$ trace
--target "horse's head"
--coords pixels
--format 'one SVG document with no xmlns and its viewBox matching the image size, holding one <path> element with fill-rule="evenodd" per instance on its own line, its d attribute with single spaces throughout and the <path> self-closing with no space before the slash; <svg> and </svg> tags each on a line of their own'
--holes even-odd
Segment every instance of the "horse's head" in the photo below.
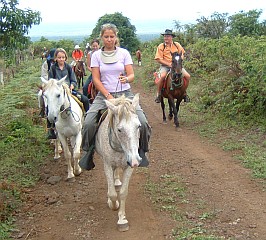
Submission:
<svg viewBox="0 0 266 240">
<path fill-rule="evenodd" d="M 136 94 L 132 101 L 124 96 L 124 95 L 119 98 L 113 99 L 110 101 L 105 100 L 109 111 L 110 123 L 110 128 L 112 133 L 112 139 L 114 143 L 118 146 L 118 151 L 122 151 L 126 154 L 127 162 L 131 167 L 135 167 L 139 165 L 141 159 L 138 153 L 140 133 L 141 124 L 138 117 L 136 113 L 136 109 L 139 104 L 139 96 L 140 95 Z"/>
<path fill-rule="evenodd" d="M 56 122 L 58 118 L 60 111 L 62 111 L 62 106 L 64 106 L 65 102 L 65 95 L 67 94 L 65 89 L 68 89 L 68 87 L 63 87 L 64 83 L 65 85 L 65 80 L 67 76 L 66 76 L 59 80 L 53 79 L 48 80 L 48 81 L 43 78 L 41 78 L 42 82 L 45 84 L 44 89 L 44 97 L 45 97 L 47 101 L 48 113 L 48 120 L 51 122 Z"/>
<path fill-rule="evenodd" d="M 182 64 L 183 60 L 182 59 L 182 53 L 174 52 L 175 53 L 171 53 L 172 57 L 172 66 L 171 70 L 172 78 L 173 79 L 181 78 L 182 70 Z"/>
</svg>

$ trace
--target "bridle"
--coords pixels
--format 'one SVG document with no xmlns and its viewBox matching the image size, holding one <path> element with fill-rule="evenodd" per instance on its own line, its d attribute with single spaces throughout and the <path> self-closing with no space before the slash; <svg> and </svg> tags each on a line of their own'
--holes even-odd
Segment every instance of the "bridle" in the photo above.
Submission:
<svg viewBox="0 0 266 240">
<path fill-rule="evenodd" d="M 172 57 L 172 66 L 170 71 L 170 75 L 171 85 L 170 90 L 173 90 L 174 88 L 178 88 L 182 86 L 183 84 L 182 63 L 181 53 L 180 55 L 178 52 L 173 52 L 175 53 L 171 53 Z M 178 59 L 175 58 L 179 57 L 178 58 Z"/>
<path fill-rule="evenodd" d="M 74 117 L 79 115 L 76 112 L 72 111 L 71 107 L 71 103 L 69 94 L 67 94 L 66 90 L 63 86 L 64 94 L 64 100 L 67 96 L 68 104 L 68 106 L 65 105 L 65 103 L 62 104 L 60 108 L 60 113 L 59 113 L 63 119 L 65 119 L 71 114 L 73 118 L 76 122 L 80 121 L 80 120 L 79 116 L 77 119 Z M 64 112 L 66 115 L 63 117 Z"/>
</svg>

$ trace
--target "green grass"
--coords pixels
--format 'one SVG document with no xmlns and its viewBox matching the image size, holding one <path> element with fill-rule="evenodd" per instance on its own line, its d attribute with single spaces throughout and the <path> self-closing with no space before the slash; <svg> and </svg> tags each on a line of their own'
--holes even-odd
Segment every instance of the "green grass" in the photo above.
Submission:
<svg viewBox="0 0 266 240">
<path fill-rule="evenodd" d="M 211 109 L 206 109 L 201 106 L 200 100 L 197 96 L 198 89 L 202 87 L 202 82 L 191 80 L 188 92 L 191 99 L 190 103 L 180 107 L 180 113 L 179 111 L 180 120 L 185 122 L 186 127 L 198 132 L 202 137 L 226 151 L 231 152 L 234 158 L 241 164 L 252 171 L 252 176 L 261 182 L 265 190 L 266 183 L 266 139 L 265 134 L 266 128 L 265 119 L 257 119 L 254 115 L 254 121 L 247 121 L 239 115 L 232 119 L 226 118 L 222 113 L 218 113 Z M 213 235 L 210 228 L 209 230 L 204 229 L 204 222 L 216 218 L 217 210 L 207 211 L 203 202 L 195 200 L 198 205 L 198 210 L 200 214 L 194 222 L 189 220 L 185 215 L 181 208 L 181 204 L 190 204 L 186 198 L 186 188 L 177 174 L 172 175 L 165 175 L 160 177 L 160 181 L 156 183 L 152 182 L 148 177 L 145 190 L 147 195 L 149 195 L 155 206 L 159 211 L 163 211 L 169 214 L 174 220 L 178 222 L 176 227 L 172 231 L 172 237 L 176 240 L 186 239 L 197 240 L 214 240 L 225 239 L 222 237 Z M 152 84 L 152 76 L 147 79 L 147 70 L 140 68 L 136 75 L 142 82 L 143 86 L 150 91 L 156 87 Z"/>
<path fill-rule="evenodd" d="M 14 227 L 13 213 L 20 204 L 23 198 L 22 188 L 34 186 L 39 178 L 39 171 L 47 156 L 52 153 L 52 149 L 48 148 L 43 127 L 38 117 L 37 98 L 41 61 L 36 60 L 24 63 L 15 77 L 8 81 L 4 88 L 0 88 L 0 156 L 0 239 L 10 239 L 10 233 Z M 254 177 L 258 179 L 265 185 L 266 175 L 266 143 L 264 118 L 257 122 L 254 116 L 254 122 L 247 122 L 243 119 L 227 119 L 221 114 L 213 113 L 201 107 L 197 94 L 197 89 L 201 86 L 200 82 L 191 81 L 188 92 L 192 102 L 180 108 L 180 120 L 186 122 L 187 127 L 195 130 L 203 137 L 218 145 L 226 151 L 230 151 L 239 162 L 252 171 Z M 158 210 L 167 213 L 175 220 L 179 222 L 179 226 L 172 230 L 173 239 L 214 240 L 222 239 L 206 231 L 203 226 L 198 223 L 215 217 L 215 210 L 211 212 L 206 211 L 203 202 L 198 201 L 198 208 L 201 212 L 196 223 L 189 222 L 183 212 L 178 208 L 178 204 L 188 204 L 186 188 L 178 174 L 167 174 L 160 176 L 160 182 L 155 183 L 148 178 L 145 190 Z M 155 89 L 153 81 L 152 71 L 149 70 L 149 64 L 143 60 L 143 66 L 135 69 L 136 80 L 141 82 L 149 92 Z"/>
<path fill-rule="evenodd" d="M 207 232 L 204 228 L 203 222 L 216 217 L 216 210 L 209 212 L 205 212 L 203 207 L 201 215 L 199 215 L 197 220 L 191 223 L 187 218 L 184 212 L 180 207 L 181 205 L 188 204 L 189 202 L 186 197 L 186 188 L 182 180 L 177 173 L 174 174 L 169 174 L 161 175 L 158 182 L 151 181 L 147 176 L 147 182 L 145 186 L 145 192 L 149 195 L 151 200 L 158 211 L 167 213 L 177 222 L 177 226 L 172 230 L 172 235 L 173 239 L 178 240 L 188 239 L 199 240 L 218 240 L 224 238 L 214 236 Z M 200 204 L 202 207 L 202 201 Z M 201 207 L 198 208 L 201 209 Z"/>
<path fill-rule="evenodd" d="M 23 188 L 34 186 L 39 179 L 39 170 L 47 156 L 51 153 L 51 149 L 47 146 L 47 142 L 42 122 L 38 117 L 38 104 L 37 97 L 38 85 L 40 85 L 40 71 L 41 61 L 37 60 L 20 64 L 20 70 L 15 74 L 15 78 L 10 79 L 3 88 L 0 89 L 0 126 L 1 130 L 0 137 L 0 210 L 0 239 L 9 239 L 11 231 L 13 228 L 13 214 L 22 202 L 23 196 Z"/>
</svg>

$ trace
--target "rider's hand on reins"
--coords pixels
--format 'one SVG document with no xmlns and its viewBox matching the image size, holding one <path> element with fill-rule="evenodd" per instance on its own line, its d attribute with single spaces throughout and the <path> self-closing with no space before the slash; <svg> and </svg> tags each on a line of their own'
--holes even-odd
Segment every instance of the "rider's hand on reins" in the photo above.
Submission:
<svg viewBox="0 0 266 240">
<path fill-rule="evenodd" d="M 128 83 L 128 77 L 123 75 L 122 72 L 118 78 L 122 84 Z"/>
<path fill-rule="evenodd" d="M 73 89 L 74 89 L 74 85 L 72 83 L 69 88 L 70 88 L 71 94 Z"/>
</svg>

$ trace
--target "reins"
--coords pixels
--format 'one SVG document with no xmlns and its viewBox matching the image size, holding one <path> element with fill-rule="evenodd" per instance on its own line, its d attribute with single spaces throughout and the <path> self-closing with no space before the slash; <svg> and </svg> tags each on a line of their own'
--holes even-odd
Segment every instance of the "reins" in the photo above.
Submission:
<svg viewBox="0 0 266 240">
<path fill-rule="evenodd" d="M 61 115 L 62 119 L 66 119 L 70 114 L 70 112 L 72 116 L 75 121 L 78 122 L 80 121 L 80 118 L 76 112 L 72 111 L 71 104 L 70 96 L 66 93 L 66 90 L 63 86 L 64 92 L 64 97 L 68 96 L 67 97 L 69 105 L 68 107 L 65 107 L 64 103 L 60 108 L 60 112 L 59 114 Z M 66 117 L 63 117 L 63 113 L 65 112 L 66 113 Z"/>
<path fill-rule="evenodd" d="M 115 99 L 117 96 L 117 91 L 119 83 L 121 83 L 121 93 L 122 91 L 122 83 L 118 80 L 116 87 L 115 94 Z"/>
<path fill-rule="evenodd" d="M 173 88 L 178 88 L 182 87 L 184 82 L 183 78 L 182 69 L 182 62 L 181 65 L 181 71 L 182 72 L 178 73 L 175 72 L 175 68 L 172 67 L 168 74 L 169 75 L 170 75 L 171 84 L 170 89 L 171 90 L 175 89 Z M 179 81 L 174 81 L 177 79 Z M 172 52 L 171 54 L 173 55 Z"/>
</svg>

